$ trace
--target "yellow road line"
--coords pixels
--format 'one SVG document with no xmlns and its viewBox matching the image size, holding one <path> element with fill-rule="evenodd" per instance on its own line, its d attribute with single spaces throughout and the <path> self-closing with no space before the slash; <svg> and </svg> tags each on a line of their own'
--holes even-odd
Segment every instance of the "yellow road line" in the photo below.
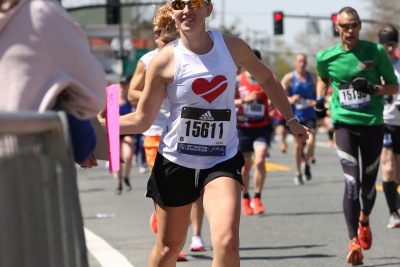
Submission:
<svg viewBox="0 0 400 267">
<path fill-rule="evenodd" d="M 383 189 L 382 185 L 376 185 L 376 190 L 381 191 L 383 191 Z M 398 188 L 398 192 L 400 193 L 400 185 Z"/>
<path fill-rule="evenodd" d="M 291 170 L 292 169 L 288 167 L 283 165 L 273 163 L 266 161 L 265 164 L 267 172 L 271 172 L 282 171 L 286 172 Z M 381 191 L 383 191 L 383 189 L 382 185 L 376 185 L 376 190 Z M 398 188 L 398 192 L 400 193 L 400 185 Z"/>
<path fill-rule="evenodd" d="M 265 162 L 265 167 L 266 165 L 267 172 L 286 171 L 290 171 L 291 170 L 290 168 L 286 166 L 273 163 L 269 162 Z"/>
</svg>

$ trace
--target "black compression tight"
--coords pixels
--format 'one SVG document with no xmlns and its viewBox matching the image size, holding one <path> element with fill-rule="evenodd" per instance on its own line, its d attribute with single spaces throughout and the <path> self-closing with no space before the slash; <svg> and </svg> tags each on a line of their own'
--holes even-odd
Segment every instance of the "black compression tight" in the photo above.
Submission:
<svg viewBox="0 0 400 267">
<path fill-rule="evenodd" d="M 376 191 L 375 184 L 379 168 L 381 151 L 383 142 L 383 136 L 384 130 L 383 125 L 375 126 L 358 126 L 339 124 L 335 124 L 335 140 L 341 165 L 344 173 L 345 183 L 345 188 L 343 200 L 343 209 L 348 230 L 349 238 L 357 237 L 358 224 L 361 207 L 359 196 L 361 187 L 361 197 L 363 213 L 368 216 L 371 212 L 375 202 L 376 196 Z M 359 154 L 361 157 L 361 165 L 359 159 Z"/>
</svg>

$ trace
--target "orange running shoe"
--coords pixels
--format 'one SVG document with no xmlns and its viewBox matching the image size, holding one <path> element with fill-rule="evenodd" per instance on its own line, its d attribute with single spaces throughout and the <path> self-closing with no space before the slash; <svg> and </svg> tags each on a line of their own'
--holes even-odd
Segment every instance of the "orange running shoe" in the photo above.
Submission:
<svg viewBox="0 0 400 267">
<path fill-rule="evenodd" d="M 282 144 L 280 148 L 280 149 L 282 153 L 286 153 L 287 149 L 287 145 L 286 144 Z"/>
<path fill-rule="evenodd" d="M 254 210 L 255 215 L 256 214 L 260 214 L 264 213 L 265 210 L 261 200 L 260 198 L 256 197 L 257 198 L 253 198 L 253 200 L 251 201 L 250 208 L 251 206 Z"/>
<path fill-rule="evenodd" d="M 158 228 L 157 226 L 157 222 L 156 211 L 155 211 L 151 214 L 150 221 L 150 229 L 155 233 L 157 233 Z"/>
<path fill-rule="evenodd" d="M 251 215 L 253 214 L 253 210 L 250 205 L 250 198 L 243 198 L 242 201 L 242 206 L 243 214 L 246 215 Z"/>
<path fill-rule="evenodd" d="M 354 239 L 350 241 L 349 248 L 347 256 L 347 262 L 353 266 L 363 264 L 363 256 L 359 242 L 355 239 Z"/>
<path fill-rule="evenodd" d="M 328 140 L 327 144 L 329 148 L 333 148 L 334 147 L 334 143 L 333 140 Z"/>
<path fill-rule="evenodd" d="M 372 235 L 371 230 L 369 224 L 367 226 L 363 226 L 360 221 L 358 224 L 359 227 L 358 232 L 358 237 L 361 248 L 366 250 L 370 249 L 370 248 L 372 244 Z"/>
<path fill-rule="evenodd" d="M 186 254 L 182 251 L 181 251 L 178 256 L 177 261 L 187 261 Z"/>
</svg>

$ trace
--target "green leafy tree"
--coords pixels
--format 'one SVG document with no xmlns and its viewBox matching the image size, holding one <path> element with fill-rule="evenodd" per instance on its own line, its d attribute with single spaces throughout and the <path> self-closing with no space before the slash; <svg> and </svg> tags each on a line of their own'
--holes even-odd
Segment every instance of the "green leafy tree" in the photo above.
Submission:
<svg viewBox="0 0 400 267">
<path fill-rule="evenodd" d="M 292 66 L 291 62 L 293 62 L 293 58 L 294 54 L 292 48 L 287 45 L 282 39 L 277 39 L 274 44 L 275 50 L 272 54 L 274 58 L 270 60 L 270 66 L 279 79 L 281 79 L 284 75 L 292 70 Z"/>
</svg>

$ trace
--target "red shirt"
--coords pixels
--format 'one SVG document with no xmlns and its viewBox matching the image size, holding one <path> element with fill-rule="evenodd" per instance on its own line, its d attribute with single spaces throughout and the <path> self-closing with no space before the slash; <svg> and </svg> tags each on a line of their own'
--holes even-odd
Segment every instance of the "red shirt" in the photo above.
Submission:
<svg viewBox="0 0 400 267">
<path fill-rule="evenodd" d="M 254 81 L 250 81 L 245 72 L 242 72 L 240 78 L 240 82 L 238 88 L 238 95 L 240 99 L 244 99 L 244 97 L 252 92 L 257 92 L 257 99 L 251 102 L 242 104 L 238 109 L 237 114 L 238 126 L 245 128 L 255 128 L 264 126 L 270 124 L 269 111 L 268 98 L 260 85 Z"/>
<path fill-rule="evenodd" d="M 275 113 L 275 117 L 274 115 L 275 119 L 282 121 L 285 121 L 285 119 L 280 112 L 278 108 L 276 108 L 274 109 Z"/>
</svg>

